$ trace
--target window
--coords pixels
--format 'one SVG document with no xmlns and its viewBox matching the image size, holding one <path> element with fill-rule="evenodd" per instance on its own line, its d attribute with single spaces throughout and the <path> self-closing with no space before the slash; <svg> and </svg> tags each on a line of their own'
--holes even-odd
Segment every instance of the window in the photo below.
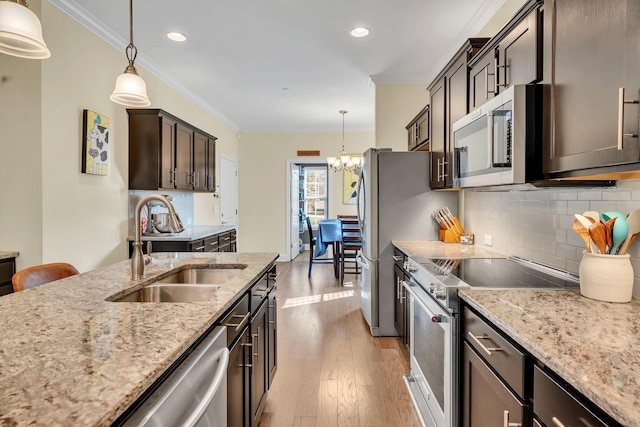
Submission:
<svg viewBox="0 0 640 427">
<path fill-rule="evenodd" d="M 304 207 L 305 213 L 309 216 L 312 226 L 316 227 L 320 221 L 327 218 L 327 208 L 328 204 L 327 195 L 327 166 L 304 166 Z"/>
</svg>

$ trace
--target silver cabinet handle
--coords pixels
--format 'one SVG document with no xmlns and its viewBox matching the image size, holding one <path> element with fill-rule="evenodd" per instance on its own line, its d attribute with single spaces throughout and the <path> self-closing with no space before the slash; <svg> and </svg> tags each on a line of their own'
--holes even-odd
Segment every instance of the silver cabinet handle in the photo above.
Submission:
<svg viewBox="0 0 640 427">
<path fill-rule="evenodd" d="M 552 419 L 553 424 L 557 427 L 565 427 L 565 426 L 558 418 L 554 416 Z"/>
<path fill-rule="evenodd" d="M 498 70 L 500 68 L 504 68 L 505 72 L 504 73 L 504 83 L 500 84 L 501 83 L 496 83 L 496 87 L 508 87 L 509 85 L 509 83 L 507 81 L 507 70 L 509 67 L 509 65 L 499 65 L 496 60 L 496 70 Z"/>
<path fill-rule="evenodd" d="M 484 78 L 485 82 L 485 89 L 487 97 L 487 99 L 489 94 L 496 94 L 496 92 L 494 89 L 493 91 L 489 89 L 489 76 L 494 76 L 494 81 L 495 79 L 495 74 L 493 73 L 489 73 L 488 67 L 485 67 L 485 74 Z"/>
<path fill-rule="evenodd" d="M 394 261 L 398 262 L 403 260 L 403 257 L 402 256 L 398 256 L 394 255 L 393 257 Z"/>
<path fill-rule="evenodd" d="M 195 247 L 193 251 L 200 251 L 205 249 L 205 246 L 204 245 L 196 248 Z"/>
<path fill-rule="evenodd" d="M 494 50 L 494 94 L 498 94 L 499 86 L 498 82 L 499 82 L 498 62 L 498 57 L 496 57 L 495 52 Z"/>
<path fill-rule="evenodd" d="M 261 328 L 259 326 L 257 329 L 257 334 L 251 334 L 253 335 L 251 336 L 256 338 L 256 350 L 253 354 L 254 358 L 257 358 L 257 362 L 255 363 L 259 363 L 259 354 L 260 350 L 259 345 L 259 340 L 260 332 Z"/>
<path fill-rule="evenodd" d="M 503 348 L 495 347 L 487 347 L 479 340 L 484 339 L 490 339 L 490 337 L 486 336 L 475 336 L 470 330 L 467 335 L 480 347 L 490 356 L 492 355 L 492 351 L 504 351 L 504 349 Z"/>
<path fill-rule="evenodd" d="M 503 422 L 503 427 L 520 427 L 523 425 L 520 423 L 513 423 L 509 422 L 509 411 L 507 410 L 504 411 Z"/>
<path fill-rule="evenodd" d="M 176 173 L 175 169 L 169 169 L 168 173 L 169 175 L 169 183 L 173 184 L 175 181 L 175 173 Z"/>
<path fill-rule="evenodd" d="M 624 134 L 624 104 L 637 104 L 640 102 L 638 99 L 630 100 L 625 100 L 625 90 L 624 86 L 619 88 L 618 111 L 618 124 L 617 147 L 618 150 L 623 150 L 623 138 L 628 137 L 637 137 L 639 134 L 629 133 Z"/>
<path fill-rule="evenodd" d="M 234 315 L 231 317 L 236 318 L 242 318 L 242 319 L 239 323 L 235 324 L 229 323 L 224 324 L 224 326 L 230 327 L 234 327 L 235 328 L 235 332 L 239 331 L 245 325 L 248 320 L 250 316 L 249 312 L 244 315 Z"/>
<path fill-rule="evenodd" d="M 401 281 L 400 277 L 396 277 L 396 297 L 398 300 L 401 299 L 401 295 L 400 288 L 401 290 L 400 281 Z"/>
</svg>

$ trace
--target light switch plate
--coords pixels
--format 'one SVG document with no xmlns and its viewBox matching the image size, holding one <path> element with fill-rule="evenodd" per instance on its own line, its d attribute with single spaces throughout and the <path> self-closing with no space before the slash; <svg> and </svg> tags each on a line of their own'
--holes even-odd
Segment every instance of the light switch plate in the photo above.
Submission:
<svg viewBox="0 0 640 427">
<path fill-rule="evenodd" d="M 484 237 L 484 244 L 487 246 L 492 246 L 492 235 L 485 234 Z"/>
</svg>

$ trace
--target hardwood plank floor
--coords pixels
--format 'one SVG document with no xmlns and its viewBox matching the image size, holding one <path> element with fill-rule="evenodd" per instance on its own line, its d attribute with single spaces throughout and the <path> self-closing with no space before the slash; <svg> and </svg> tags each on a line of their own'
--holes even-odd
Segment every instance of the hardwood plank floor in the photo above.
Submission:
<svg viewBox="0 0 640 427">
<path fill-rule="evenodd" d="M 278 369 L 258 427 L 320 427 L 421 426 L 402 378 L 409 370 L 407 351 L 398 338 L 373 338 L 360 310 L 359 276 L 345 275 L 346 286 L 339 286 L 330 264 L 313 265 L 311 280 L 307 277 L 308 257 L 302 254 L 290 263 L 278 263 Z"/>
</svg>

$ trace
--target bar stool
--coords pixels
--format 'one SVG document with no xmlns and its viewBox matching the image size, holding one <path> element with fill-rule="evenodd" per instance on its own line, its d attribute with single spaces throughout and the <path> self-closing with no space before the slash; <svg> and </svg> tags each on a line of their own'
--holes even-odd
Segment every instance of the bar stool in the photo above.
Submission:
<svg viewBox="0 0 640 427">
<path fill-rule="evenodd" d="M 357 216 L 353 215 L 338 215 L 337 218 L 341 220 L 342 226 L 341 263 L 341 284 L 344 284 L 344 277 L 347 272 L 356 275 L 360 274 L 360 268 L 356 259 L 359 252 L 362 246 L 362 239 Z"/>
<path fill-rule="evenodd" d="M 14 292 L 18 292 L 27 289 L 39 286 L 43 284 L 71 276 L 79 274 L 79 272 L 73 265 L 66 263 L 51 263 L 30 267 L 22 270 L 16 273 L 12 276 L 12 283 Z"/>
<path fill-rule="evenodd" d="M 317 244 L 317 238 L 313 236 L 312 228 L 309 216 L 307 214 L 306 218 L 307 230 L 309 237 L 310 252 L 309 261 L 308 277 L 311 277 L 311 272 L 313 264 L 327 264 L 331 263 L 335 265 L 334 266 L 335 277 L 338 278 L 338 268 L 336 262 L 336 258 L 335 247 L 332 243 L 334 255 L 334 259 L 320 258 L 316 258 L 314 257 L 316 242 Z"/>
</svg>

